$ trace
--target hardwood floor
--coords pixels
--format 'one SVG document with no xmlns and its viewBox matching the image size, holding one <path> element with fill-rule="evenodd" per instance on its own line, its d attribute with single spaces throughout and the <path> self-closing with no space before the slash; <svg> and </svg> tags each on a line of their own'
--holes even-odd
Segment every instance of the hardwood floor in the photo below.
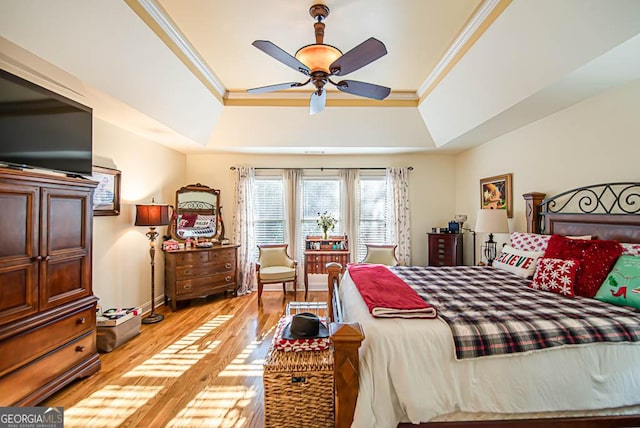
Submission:
<svg viewBox="0 0 640 428">
<path fill-rule="evenodd" d="M 102 369 L 97 374 L 71 384 L 48 399 L 41 406 L 64 406 L 65 427 L 263 427 L 263 403 L 262 364 L 272 338 L 274 328 L 289 301 L 296 300 L 291 291 L 284 298 L 282 292 L 265 292 L 262 297 L 262 305 L 257 304 L 257 293 L 235 298 L 219 296 L 193 301 L 189 304 L 180 306 L 175 313 L 163 306 L 159 311 L 167 317 L 158 324 L 142 325 L 141 334 L 110 353 L 101 354 Z M 309 301 L 326 301 L 326 292 L 309 292 Z M 297 292 L 297 299 L 303 300 L 303 292 Z"/>
</svg>

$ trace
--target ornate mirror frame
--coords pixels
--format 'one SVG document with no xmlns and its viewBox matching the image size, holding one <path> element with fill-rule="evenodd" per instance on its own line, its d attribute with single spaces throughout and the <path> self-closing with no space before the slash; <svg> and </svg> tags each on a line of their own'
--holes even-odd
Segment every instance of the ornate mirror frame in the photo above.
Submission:
<svg viewBox="0 0 640 428">
<path fill-rule="evenodd" d="M 169 232 L 172 238 L 180 242 L 184 242 L 189 237 L 196 239 L 200 238 L 204 238 L 213 242 L 220 242 L 225 239 L 224 234 L 224 226 L 222 218 L 220 202 L 220 190 L 212 188 L 202 184 L 198 183 L 188 185 L 177 190 L 174 214 L 169 228 Z M 202 219 L 206 220 L 207 216 L 213 216 L 213 221 L 208 224 L 203 224 Z"/>
</svg>

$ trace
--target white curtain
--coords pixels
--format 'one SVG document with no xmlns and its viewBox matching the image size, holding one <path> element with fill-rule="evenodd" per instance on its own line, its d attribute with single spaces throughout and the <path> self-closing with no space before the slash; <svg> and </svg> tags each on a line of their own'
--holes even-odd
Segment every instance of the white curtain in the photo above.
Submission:
<svg viewBox="0 0 640 428">
<path fill-rule="evenodd" d="M 410 253 L 411 255 L 410 236 L 411 231 L 408 183 L 408 167 L 386 168 L 387 188 L 389 192 L 389 199 L 391 202 L 390 210 L 391 228 L 391 242 L 398 244 L 397 253 L 397 257 L 401 265 L 410 265 Z"/>
<path fill-rule="evenodd" d="M 358 199 L 359 169 L 340 169 L 339 171 L 341 190 L 341 208 L 340 219 L 342 223 L 342 229 L 349 239 L 350 257 L 350 262 L 357 262 L 356 257 L 359 232 L 359 212 Z"/>
<path fill-rule="evenodd" d="M 237 167 L 236 172 L 235 195 L 235 207 L 233 223 L 233 242 L 240 245 L 238 252 L 238 266 L 240 281 L 238 292 L 239 295 L 250 293 L 252 289 L 252 284 L 255 278 L 255 264 L 250 258 L 251 251 L 256 245 L 253 233 L 254 232 L 253 209 L 253 185 L 255 173 L 254 168 L 246 167 Z"/>
<path fill-rule="evenodd" d="M 302 186 L 302 181 L 303 171 L 300 169 L 284 169 L 282 174 L 283 180 L 284 203 L 285 215 L 285 241 L 288 245 L 288 250 L 289 256 L 295 259 L 302 241 L 301 231 L 300 198 Z M 298 283 L 295 287 L 301 288 L 299 285 L 303 284 L 304 260 L 298 260 L 297 271 L 298 269 Z"/>
</svg>

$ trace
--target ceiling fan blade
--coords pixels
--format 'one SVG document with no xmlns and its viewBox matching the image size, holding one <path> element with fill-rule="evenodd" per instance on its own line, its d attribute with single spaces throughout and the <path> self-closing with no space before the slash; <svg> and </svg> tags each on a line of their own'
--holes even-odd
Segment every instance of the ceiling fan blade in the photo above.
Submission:
<svg viewBox="0 0 640 428">
<path fill-rule="evenodd" d="M 321 94 L 322 95 L 318 95 L 316 91 L 312 93 L 310 100 L 310 116 L 321 112 L 324 110 L 326 102 L 326 92 L 324 89 Z"/>
<path fill-rule="evenodd" d="M 302 73 L 308 75 L 310 72 L 309 68 L 301 62 L 271 42 L 262 40 L 257 40 L 252 43 L 252 45 L 279 61 L 293 69 Z"/>
<path fill-rule="evenodd" d="M 305 82 L 306 83 L 291 82 L 278 84 L 248 89 L 247 90 L 248 93 L 258 94 L 288 89 L 294 87 L 298 87 L 306 85 L 309 81 Z"/>
<path fill-rule="evenodd" d="M 337 83 L 336 86 L 340 91 L 364 97 L 380 100 L 382 100 L 390 94 L 390 88 L 369 83 L 351 80 L 344 80 Z"/>
<path fill-rule="evenodd" d="M 372 37 L 371 37 L 346 53 L 332 63 L 329 68 L 332 74 L 335 75 L 343 76 L 361 68 L 385 55 L 387 52 L 385 45 L 380 41 Z"/>
</svg>

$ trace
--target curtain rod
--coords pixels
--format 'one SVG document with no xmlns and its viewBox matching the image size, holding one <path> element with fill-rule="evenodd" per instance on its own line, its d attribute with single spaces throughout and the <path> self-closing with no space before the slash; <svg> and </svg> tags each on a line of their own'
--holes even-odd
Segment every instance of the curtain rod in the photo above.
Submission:
<svg viewBox="0 0 640 428">
<path fill-rule="evenodd" d="M 322 171 L 327 170 L 352 169 L 367 170 L 385 170 L 388 168 L 382 167 L 356 168 L 337 168 L 333 167 L 329 168 L 321 167 L 313 167 L 309 168 L 299 168 L 306 170 L 318 170 Z M 253 169 L 260 170 L 277 170 L 286 169 L 288 168 L 265 167 L 257 167 Z M 415 167 L 410 166 L 406 168 L 411 172 Z M 236 166 L 231 166 L 229 170 L 236 170 Z"/>
</svg>

